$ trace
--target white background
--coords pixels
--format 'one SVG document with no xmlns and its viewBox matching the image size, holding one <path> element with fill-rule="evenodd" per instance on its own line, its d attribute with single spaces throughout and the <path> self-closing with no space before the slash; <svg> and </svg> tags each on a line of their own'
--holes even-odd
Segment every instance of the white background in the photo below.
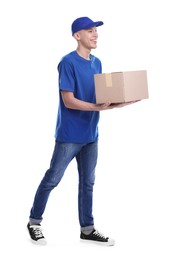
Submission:
<svg viewBox="0 0 173 260">
<path fill-rule="evenodd" d="M 173 21 L 171 0 L 158 1 L 150 0 L 93 1 L 65 0 L 61 1 L 27 0 L 1 0 L 0 5 L 0 120 L 0 144 L 1 162 L 0 166 L 1 178 L 0 191 L 1 253 L 6 260 L 10 257 L 25 259 L 65 259 L 69 257 L 75 259 L 128 259 L 173 259 L 172 247 L 173 241 L 173 218 L 172 203 L 173 199 L 172 178 L 173 169 L 172 162 L 173 133 L 172 120 L 172 68 L 173 52 L 172 27 Z M 49 164 L 54 144 L 54 134 L 58 102 L 57 65 L 62 56 L 76 48 L 76 43 L 71 34 L 71 22 L 79 16 L 89 16 L 92 20 L 104 20 L 104 25 L 98 28 L 99 37 L 98 42 L 98 48 L 91 53 L 102 59 L 103 72 L 146 69 L 148 74 L 149 99 L 145 100 L 124 108 L 102 112 L 99 126 L 100 132 L 99 157 L 94 197 L 94 211 L 96 226 L 103 233 L 114 238 L 116 242 L 115 247 L 104 248 L 99 246 L 84 245 L 79 242 L 79 228 L 77 208 L 77 192 L 78 178 L 75 160 L 71 163 L 60 185 L 52 192 L 44 215 L 43 228 L 49 244 L 45 247 L 38 247 L 31 244 L 26 226 L 35 191 Z"/>
</svg>

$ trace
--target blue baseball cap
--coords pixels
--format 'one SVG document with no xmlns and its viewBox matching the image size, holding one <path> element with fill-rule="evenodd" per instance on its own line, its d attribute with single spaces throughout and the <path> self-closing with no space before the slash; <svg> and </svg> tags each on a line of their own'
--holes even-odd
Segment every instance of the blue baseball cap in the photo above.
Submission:
<svg viewBox="0 0 173 260">
<path fill-rule="evenodd" d="M 79 17 L 81 18 L 76 18 L 78 19 L 74 20 L 71 26 L 72 35 L 76 32 L 84 29 L 88 29 L 93 27 L 97 27 L 103 25 L 103 23 L 104 22 L 100 21 L 95 22 L 90 19 L 91 18 L 85 17 Z"/>
</svg>

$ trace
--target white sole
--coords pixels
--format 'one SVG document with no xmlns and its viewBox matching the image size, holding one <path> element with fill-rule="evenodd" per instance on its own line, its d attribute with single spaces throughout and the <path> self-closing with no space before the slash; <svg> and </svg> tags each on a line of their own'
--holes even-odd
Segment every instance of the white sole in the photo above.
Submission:
<svg viewBox="0 0 173 260">
<path fill-rule="evenodd" d="M 114 246 L 115 245 L 115 241 L 113 239 L 109 239 L 111 240 L 107 242 L 102 242 L 91 240 L 84 239 L 80 239 L 80 240 L 82 243 L 86 243 L 95 244 L 103 246 Z"/>
<path fill-rule="evenodd" d="M 32 239 L 31 239 L 31 242 L 36 245 L 40 246 L 44 246 L 47 245 L 47 241 L 44 239 L 38 239 L 40 240 L 36 241 Z"/>
</svg>

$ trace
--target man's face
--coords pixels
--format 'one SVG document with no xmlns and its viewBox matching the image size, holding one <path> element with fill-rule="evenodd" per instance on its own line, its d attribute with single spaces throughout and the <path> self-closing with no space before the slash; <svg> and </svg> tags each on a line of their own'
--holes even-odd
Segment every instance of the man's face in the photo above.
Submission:
<svg viewBox="0 0 173 260">
<path fill-rule="evenodd" d="M 75 37 L 79 43 L 80 44 L 84 47 L 91 50 L 92 49 L 98 48 L 97 47 L 97 40 L 98 36 L 97 29 L 98 28 L 94 27 L 89 29 L 84 29 L 77 32 Z"/>
</svg>

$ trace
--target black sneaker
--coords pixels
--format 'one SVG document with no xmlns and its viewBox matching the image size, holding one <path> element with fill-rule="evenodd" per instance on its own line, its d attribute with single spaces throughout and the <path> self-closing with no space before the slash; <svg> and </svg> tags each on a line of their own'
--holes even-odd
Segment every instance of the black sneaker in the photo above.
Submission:
<svg viewBox="0 0 173 260">
<path fill-rule="evenodd" d="M 33 242 L 40 245 L 45 245 L 46 243 L 45 237 L 44 237 L 41 229 L 41 225 L 40 224 L 34 225 L 30 225 L 30 223 L 28 223 L 27 226 L 32 242 Z"/>
<path fill-rule="evenodd" d="M 112 239 L 108 237 L 106 237 L 102 234 L 96 230 L 95 229 L 88 235 L 87 235 L 81 232 L 80 237 L 81 241 L 87 242 L 91 242 L 96 243 L 102 245 L 109 246 L 113 246 L 115 243 L 116 242 Z"/>
</svg>

